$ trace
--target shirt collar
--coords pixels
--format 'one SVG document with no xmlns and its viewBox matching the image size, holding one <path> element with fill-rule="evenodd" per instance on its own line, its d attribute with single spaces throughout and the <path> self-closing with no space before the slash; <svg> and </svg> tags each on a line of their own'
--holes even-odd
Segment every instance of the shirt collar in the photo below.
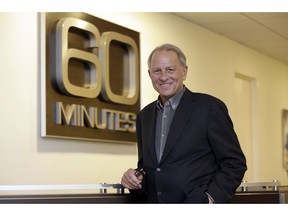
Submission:
<svg viewBox="0 0 288 216">
<path fill-rule="evenodd" d="M 173 110 L 175 110 L 179 104 L 182 97 L 186 88 L 184 85 L 183 88 L 169 99 L 168 101 L 169 101 L 171 106 Z M 162 106 L 160 95 L 159 94 L 157 101 L 157 107 L 159 108 L 163 108 L 163 104 Z"/>
</svg>

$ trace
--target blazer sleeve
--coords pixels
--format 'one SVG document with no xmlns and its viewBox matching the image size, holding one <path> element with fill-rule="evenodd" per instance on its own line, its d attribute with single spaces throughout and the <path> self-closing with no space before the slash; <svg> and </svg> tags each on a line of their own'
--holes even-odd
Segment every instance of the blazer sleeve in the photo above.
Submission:
<svg viewBox="0 0 288 216">
<path fill-rule="evenodd" d="M 246 165 L 246 159 L 242 151 L 236 134 L 234 130 L 232 121 L 228 113 L 228 110 L 225 104 L 221 101 L 217 100 L 211 107 L 209 111 L 208 120 L 208 139 L 215 156 L 218 168 L 218 169 L 213 178 L 211 184 L 209 184 L 207 193 L 214 199 L 216 203 L 225 203 L 230 202 L 242 180 L 245 172 L 247 168 Z"/>
<path fill-rule="evenodd" d="M 143 159 L 142 142 L 142 138 L 141 140 L 142 134 L 142 130 L 140 114 L 139 115 L 138 113 L 136 122 L 137 132 L 137 143 L 138 159 L 137 168 L 139 169 L 143 168 Z M 145 175 L 141 183 L 142 187 L 141 189 L 137 190 L 129 190 L 130 194 L 131 194 L 136 198 L 138 199 L 138 202 L 146 202 L 146 192 L 147 188 L 146 183 L 146 178 Z"/>
</svg>

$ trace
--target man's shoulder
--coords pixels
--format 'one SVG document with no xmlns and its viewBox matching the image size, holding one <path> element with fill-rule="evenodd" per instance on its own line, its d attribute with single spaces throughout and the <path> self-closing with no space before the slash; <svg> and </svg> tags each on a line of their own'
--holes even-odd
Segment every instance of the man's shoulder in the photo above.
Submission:
<svg viewBox="0 0 288 216">
<path fill-rule="evenodd" d="M 185 97 L 191 98 L 193 100 L 208 101 L 218 101 L 220 100 L 216 97 L 212 95 L 206 93 L 198 92 L 191 91 L 187 89 L 184 95 L 185 95 Z"/>
<path fill-rule="evenodd" d="M 140 112 L 148 112 L 146 111 L 150 112 L 156 108 L 156 106 L 157 100 L 156 100 L 152 102 L 143 107 Z"/>
</svg>

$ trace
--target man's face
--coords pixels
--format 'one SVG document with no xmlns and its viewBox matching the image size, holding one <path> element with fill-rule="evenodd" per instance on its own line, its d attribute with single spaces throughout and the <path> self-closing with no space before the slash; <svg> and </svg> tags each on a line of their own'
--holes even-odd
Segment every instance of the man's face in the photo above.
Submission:
<svg viewBox="0 0 288 216">
<path fill-rule="evenodd" d="M 186 78 L 187 72 L 187 67 L 183 67 L 178 59 L 177 54 L 173 51 L 168 51 L 162 50 L 164 51 L 157 51 L 153 54 L 149 71 L 149 73 L 154 89 L 159 93 L 161 98 L 164 103 L 171 97 L 180 90 L 183 86 L 183 82 Z"/>
</svg>

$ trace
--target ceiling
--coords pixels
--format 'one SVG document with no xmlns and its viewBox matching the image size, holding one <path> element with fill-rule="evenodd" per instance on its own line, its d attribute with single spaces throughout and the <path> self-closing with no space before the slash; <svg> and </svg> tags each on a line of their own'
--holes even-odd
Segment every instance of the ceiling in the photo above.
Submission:
<svg viewBox="0 0 288 216">
<path fill-rule="evenodd" d="M 184 12 L 178 13 L 174 13 L 174 14 L 201 26 L 216 33 L 233 40 L 278 60 L 288 65 L 288 13 L 280 12 L 249 12 L 245 13 L 231 12 Z"/>
</svg>

